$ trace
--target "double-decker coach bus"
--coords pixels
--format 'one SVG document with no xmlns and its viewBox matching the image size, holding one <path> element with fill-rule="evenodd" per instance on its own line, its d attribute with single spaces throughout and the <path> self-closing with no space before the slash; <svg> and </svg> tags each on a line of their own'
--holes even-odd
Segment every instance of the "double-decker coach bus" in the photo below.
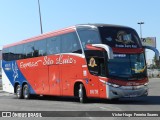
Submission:
<svg viewBox="0 0 160 120">
<path fill-rule="evenodd" d="M 12 44 L 4 46 L 2 52 L 3 52 L 2 69 L 2 78 L 3 90 L 8 92 L 15 93 L 20 100 L 20 98 L 29 99 L 33 95 L 42 95 L 65 96 L 74 96 L 79 98 L 80 102 L 86 102 L 86 98 L 98 98 L 115 99 L 123 97 L 129 97 L 146 96 L 148 93 L 148 82 L 146 65 L 145 54 L 145 49 L 148 48 L 155 51 L 157 59 L 159 57 L 159 53 L 156 48 L 142 46 L 140 39 L 135 30 L 129 27 L 115 25 L 101 24 L 84 24 L 70 27 L 60 30 L 44 34 Z"/>
</svg>

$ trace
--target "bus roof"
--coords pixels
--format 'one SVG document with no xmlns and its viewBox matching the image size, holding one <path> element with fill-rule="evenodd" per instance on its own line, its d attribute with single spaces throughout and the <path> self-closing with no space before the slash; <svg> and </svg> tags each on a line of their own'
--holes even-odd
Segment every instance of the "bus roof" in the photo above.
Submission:
<svg viewBox="0 0 160 120">
<path fill-rule="evenodd" d="M 54 36 L 63 34 L 75 31 L 75 26 L 71 26 L 73 27 L 68 27 L 63 29 L 50 32 L 45 33 L 31 38 L 27 39 L 17 42 L 3 46 L 3 48 L 6 48 L 11 47 L 17 45 L 26 43 L 39 40 Z"/>
<path fill-rule="evenodd" d="M 103 24 L 99 23 L 101 24 L 79 24 L 75 26 L 78 27 L 88 27 L 86 26 L 91 27 L 118 27 L 129 28 L 131 27 L 119 25 L 111 24 Z"/>
<path fill-rule="evenodd" d="M 54 36 L 63 34 L 75 31 L 76 28 L 80 28 L 85 27 L 83 28 L 88 27 L 117 27 L 130 28 L 130 27 L 118 25 L 108 24 L 79 24 L 74 26 L 73 26 L 58 30 L 42 34 L 31 38 L 27 39 L 17 42 L 3 46 L 3 48 L 7 48 L 13 46 L 26 43 L 38 40 L 44 39 L 49 37 L 53 37 Z"/>
</svg>

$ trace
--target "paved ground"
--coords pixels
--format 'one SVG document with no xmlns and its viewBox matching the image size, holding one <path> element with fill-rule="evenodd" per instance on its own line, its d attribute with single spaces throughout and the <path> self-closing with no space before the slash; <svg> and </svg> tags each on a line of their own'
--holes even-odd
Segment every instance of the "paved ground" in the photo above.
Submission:
<svg viewBox="0 0 160 120">
<path fill-rule="evenodd" d="M 0 77 L 0 86 L 2 86 L 2 79 Z"/>
<path fill-rule="evenodd" d="M 33 99 L 29 100 L 20 99 L 16 99 L 15 95 L 7 93 L 5 93 L 1 91 L 0 94 L 0 111 L 160 111 L 160 79 L 151 79 L 150 82 L 149 86 L 150 90 L 149 95 L 146 97 L 132 98 L 125 98 L 121 99 L 117 102 L 111 102 L 107 100 L 91 99 L 88 103 L 84 104 L 79 103 L 76 99 L 72 98 L 64 97 L 37 97 Z M 107 119 L 120 119 L 124 120 L 129 118 L 107 118 Z M 97 118 L 89 117 L 87 118 L 82 118 L 85 119 L 99 119 Z M 63 118 L 53 118 L 56 119 L 65 119 Z M 152 118 L 148 118 L 146 119 L 150 119 L 154 120 Z M 157 118 L 153 118 L 157 120 L 159 119 Z M 106 118 L 99 118 L 102 119 L 106 119 Z M 78 119 L 82 119 L 80 118 L 75 118 Z M 134 119 L 136 118 L 132 118 L 130 119 Z M 59 113 L 62 114 L 64 113 Z M 142 118 L 145 119 L 147 118 Z"/>
</svg>

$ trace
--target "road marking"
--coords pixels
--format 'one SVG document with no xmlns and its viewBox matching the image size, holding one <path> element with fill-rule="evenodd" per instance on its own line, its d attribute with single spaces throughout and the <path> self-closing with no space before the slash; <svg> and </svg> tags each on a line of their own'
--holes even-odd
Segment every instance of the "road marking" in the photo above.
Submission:
<svg viewBox="0 0 160 120">
<path fill-rule="evenodd" d="M 113 106 L 109 106 L 105 107 L 98 107 L 101 109 L 111 111 L 121 111 L 123 110 L 119 108 L 114 106 L 112 107 Z"/>
<path fill-rule="evenodd" d="M 91 120 L 93 120 L 93 116 L 92 118 L 88 113 L 86 113 L 86 117 L 90 119 Z"/>
</svg>

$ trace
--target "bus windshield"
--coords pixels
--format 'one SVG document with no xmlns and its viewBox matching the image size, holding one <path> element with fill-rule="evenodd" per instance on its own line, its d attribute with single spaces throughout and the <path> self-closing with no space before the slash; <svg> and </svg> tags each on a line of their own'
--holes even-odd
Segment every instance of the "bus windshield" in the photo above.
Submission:
<svg viewBox="0 0 160 120">
<path fill-rule="evenodd" d="M 109 60 L 108 69 L 110 78 L 111 77 L 120 79 L 124 78 L 122 79 L 132 80 L 139 79 L 143 78 L 147 76 L 146 69 L 146 67 L 144 55 L 143 53 L 139 54 L 114 54 L 114 59 Z"/>
</svg>

